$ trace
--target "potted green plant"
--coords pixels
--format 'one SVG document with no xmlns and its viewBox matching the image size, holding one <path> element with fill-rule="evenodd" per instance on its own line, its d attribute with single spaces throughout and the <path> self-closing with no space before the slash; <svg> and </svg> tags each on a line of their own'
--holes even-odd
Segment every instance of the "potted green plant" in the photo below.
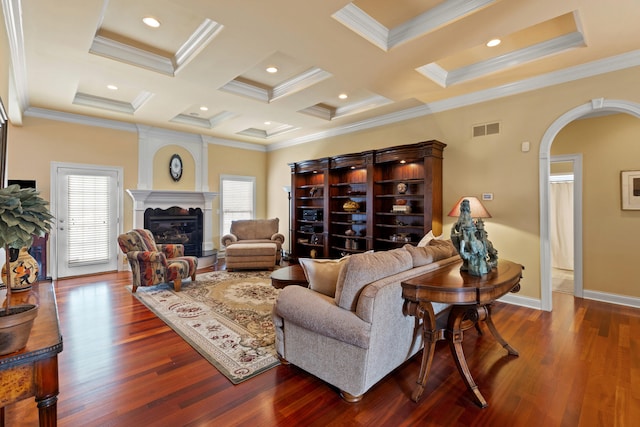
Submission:
<svg viewBox="0 0 640 427">
<path fill-rule="evenodd" d="M 18 249 L 24 247 L 28 248 L 32 245 L 34 236 L 41 236 L 50 230 L 52 217 L 48 209 L 48 202 L 41 198 L 38 191 L 32 188 L 21 189 L 17 184 L 0 189 L 0 246 L 5 249 L 7 282 L 6 287 L 6 304 L 0 310 L 0 334 L 3 338 L 0 342 L 0 355 L 7 354 L 21 349 L 26 345 L 34 320 L 37 315 L 38 306 L 34 304 L 23 304 L 12 307 L 11 302 L 12 286 L 9 249 L 13 248 Z"/>
</svg>

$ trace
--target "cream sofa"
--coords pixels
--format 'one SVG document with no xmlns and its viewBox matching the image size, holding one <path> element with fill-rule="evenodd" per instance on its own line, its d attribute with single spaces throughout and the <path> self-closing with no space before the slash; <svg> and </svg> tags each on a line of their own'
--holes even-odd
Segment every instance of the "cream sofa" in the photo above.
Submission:
<svg viewBox="0 0 640 427">
<path fill-rule="evenodd" d="M 270 219 L 262 219 L 240 220 L 232 221 L 230 228 L 230 233 L 225 235 L 221 239 L 222 245 L 227 248 L 232 245 L 237 244 L 268 243 L 273 243 L 276 245 L 275 264 L 279 263 L 281 259 L 282 244 L 284 243 L 285 238 L 283 234 L 279 233 L 279 218 L 274 218 Z"/>
<path fill-rule="evenodd" d="M 353 255 L 338 262 L 334 296 L 326 290 L 328 266 L 320 263 L 305 269 L 310 283 L 309 287 L 289 286 L 281 291 L 274 307 L 273 317 L 276 333 L 276 349 L 281 360 L 295 365 L 338 388 L 346 401 L 358 402 L 367 390 L 421 349 L 423 345 L 421 329 L 415 317 L 403 315 L 402 281 L 441 267 L 460 259 L 451 242 L 432 240 L 429 245 L 422 247 L 405 246 L 394 250 Z M 446 305 L 434 304 L 435 313 L 442 313 Z M 322 292 L 314 291 L 314 286 Z"/>
</svg>

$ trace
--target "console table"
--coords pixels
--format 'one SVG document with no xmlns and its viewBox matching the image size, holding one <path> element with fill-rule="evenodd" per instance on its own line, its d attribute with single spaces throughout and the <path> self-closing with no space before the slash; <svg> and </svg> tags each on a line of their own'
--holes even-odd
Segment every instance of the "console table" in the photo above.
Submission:
<svg viewBox="0 0 640 427">
<path fill-rule="evenodd" d="M 436 341 L 447 340 L 459 372 L 477 403 L 483 408 L 488 405 L 471 376 L 462 347 L 463 331 L 477 325 L 478 321 L 484 320 L 493 336 L 511 355 L 518 356 L 518 352 L 507 343 L 498 332 L 491 318 L 491 304 L 497 299 L 510 292 L 519 292 L 523 265 L 500 259 L 497 268 L 482 276 L 473 276 L 459 270 L 463 262 L 453 263 L 423 275 L 402 282 L 402 290 L 405 301 L 403 310 L 406 315 L 412 315 L 422 319 L 424 348 L 421 366 L 416 388 L 411 399 L 418 402 L 424 390 L 433 358 Z M 433 310 L 432 302 L 451 304 L 445 325 L 439 325 Z"/>
<path fill-rule="evenodd" d="M 34 395 L 39 411 L 39 426 L 57 426 L 58 367 L 57 356 L 62 350 L 62 337 L 60 331 L 55 293 L 52 282 L 38 282 L 29 292 L 13 293 L 12 298 L 12 304 L 29 303 L 35 303 L 39 305 L 38 315 L 35 319 L 29 339 L 25 349 L 0 357 L 0 421 L 0 426 L 4 426 L 4 406 Z M 0 300 L 4 302 L 6 291 L 2 290 L 0 294 Z"/>
</svg>

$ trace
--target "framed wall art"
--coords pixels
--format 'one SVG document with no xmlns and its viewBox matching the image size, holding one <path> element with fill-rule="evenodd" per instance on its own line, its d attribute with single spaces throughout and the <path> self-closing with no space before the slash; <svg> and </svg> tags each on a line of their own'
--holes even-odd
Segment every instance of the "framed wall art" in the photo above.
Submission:
<svg viewBox="0 0 640 427">
<path fill-rule="evenodd" d="M 633 171 L 621 171 L 621 183 L 622 205 L 622 210 L 640 210 L 640 170 Z"/>
</svg>

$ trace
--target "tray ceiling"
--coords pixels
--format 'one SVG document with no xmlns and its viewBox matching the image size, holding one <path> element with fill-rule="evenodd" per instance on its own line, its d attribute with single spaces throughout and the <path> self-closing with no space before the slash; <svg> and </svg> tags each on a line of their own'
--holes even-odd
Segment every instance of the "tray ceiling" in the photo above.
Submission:
<svg viewBox="0 0 640 427">
<path fill-rule="evenodd" d="M 11 101 L 12 120 L 21 120 L 23 115 L 66 115 L 135 124 L 205 135 L 230 142 L 277 146 L 311 140 L 413 116 L 511 93 L 509 87 L 522 91 L 612 70 L 639 65 L 640 47 L 637 26 L 640 4 L 634 1 L 566 0 L 397 0 L 325 1 L 274 0 L 266 2 L 194 0 L 109 0 L 37 2 L 2 0 L 9 35 L 16 96 Z M 147 15 L 158 19 L 160 26 L 152 29 L 141 22 Z M 485 43 L 497 37 L 501 42 L 497 47 L 487 47 Z M 267 67 L 277 67 L 276 73 L 266 72 Z"/>
</svg>

